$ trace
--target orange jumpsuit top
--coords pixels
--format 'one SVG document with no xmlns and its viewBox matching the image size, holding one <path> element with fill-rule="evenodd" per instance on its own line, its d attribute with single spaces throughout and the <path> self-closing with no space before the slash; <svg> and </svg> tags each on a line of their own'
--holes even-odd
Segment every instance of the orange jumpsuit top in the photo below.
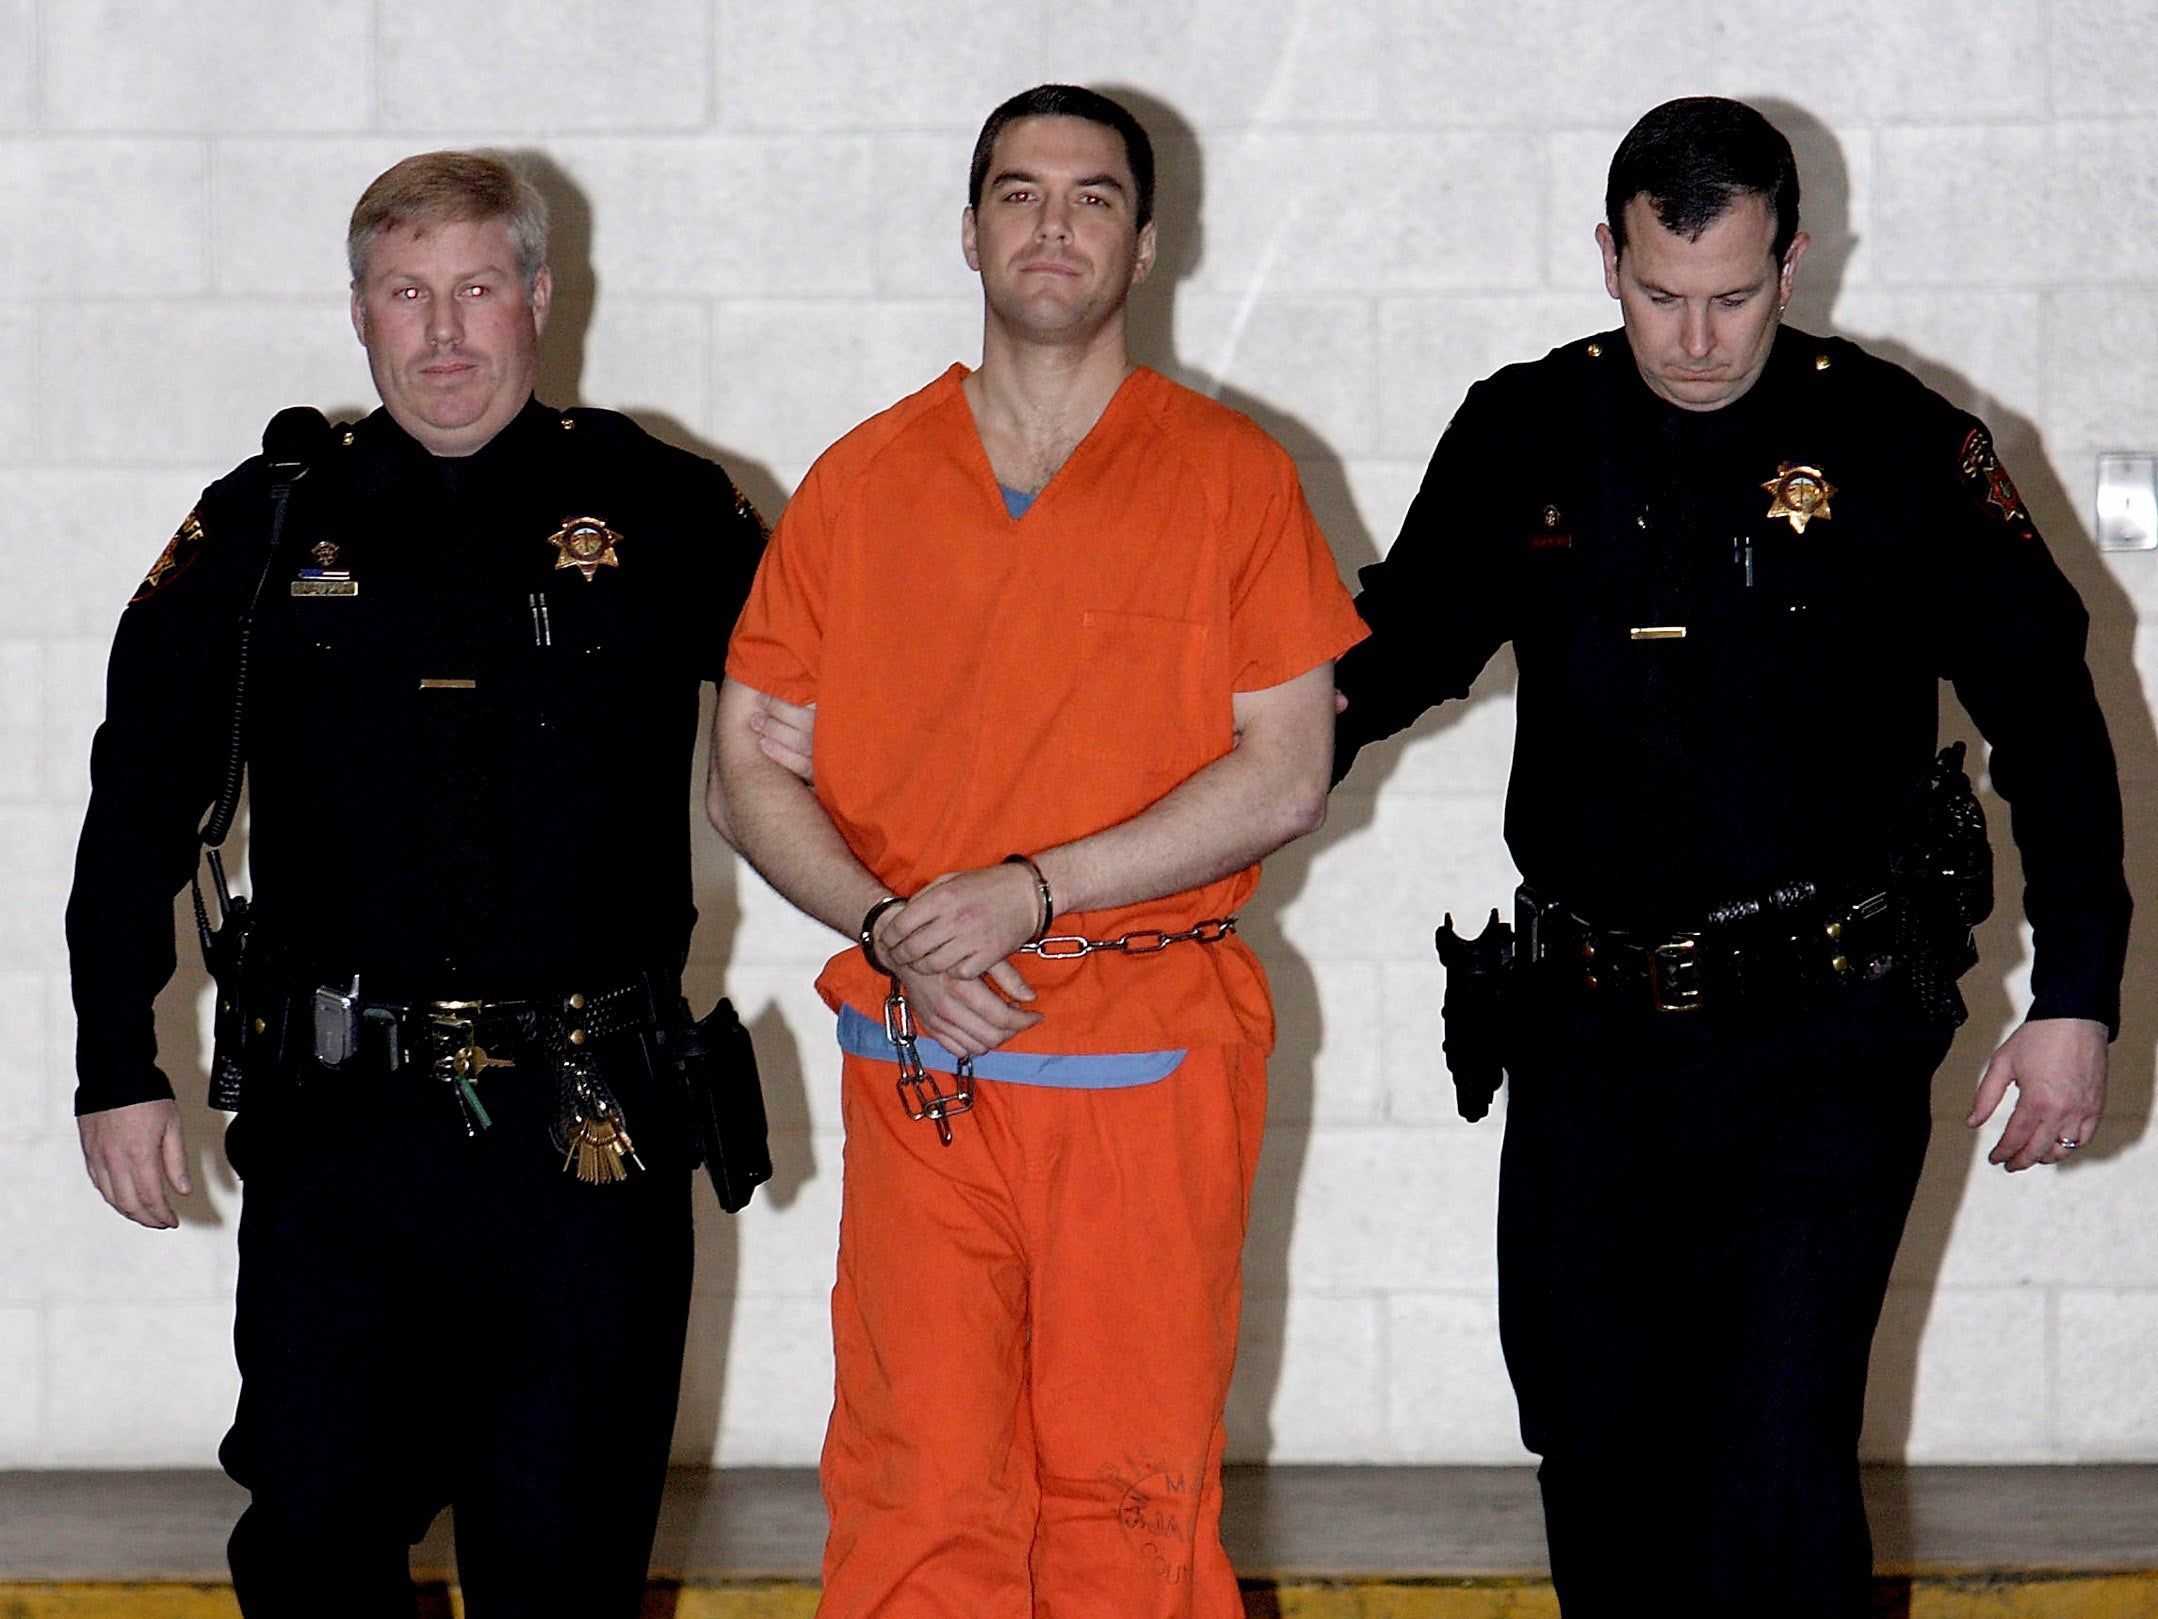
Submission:
<svg viewBox="0 0 2158 1619">
<path fill-rule="evenodd" d="M 1126 379 L 1093 429 L 1021 519 L 1009 515 L 954 368 L 841 439 L 812 468 L 775 531 L 729 649 L 728 675 L 792 704 L 816 703 L 816 794 L 852 851 L 893 892 L 908 896 L 938 876 L 1071 841 L 1132 817 L 1233 746 L 1232 694 L 1277 686 L 1340 654 L 1364 635 L 1286 453 L 1248 418 L 1143 368 Z M 1007 1043 L 1011 1051 L 1088 1054 L 1236 1043 L 1271 1049 L 1274 1025 L 1263 972 L 1248 947 L 1234 937 L 1217 945 L 1179 944 L 1152 956 L 1022 961 L 1044 1020 Z M 1053 932 L 1099 938 L 1230 915 L 1256 888 L 1256 864 L 1210 884 L 1132 906 L 1058 916 Z M 817 984 L 827 1003 L 879 1015 L 889 983 L 852 947 L 832 958 Z"/>
</svg>

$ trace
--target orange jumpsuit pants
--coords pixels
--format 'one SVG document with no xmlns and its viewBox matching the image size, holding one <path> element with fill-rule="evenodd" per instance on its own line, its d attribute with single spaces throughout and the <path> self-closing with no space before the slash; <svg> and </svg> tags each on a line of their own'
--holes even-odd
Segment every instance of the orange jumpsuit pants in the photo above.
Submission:
<svg viewBox="0 0 2158 1619">
<path fill-rule="evenodd" d="M 1089 1091 L 977 1080 L 973 1111 L 955 1118 L 952 1146 L 901 1109 L 895 1065 L 844 1056 L 845 1165 L 838 1275 L 832 1300 L 838 1389 L 821 1465 L 830 1522 L 820 1619 L 1242 1619 L 1241 1597 L 1219 1535 L 1224 1417 L 1238 1334 L 1242 1249 L 1265 1109 L 1264 1054 L 1253 1047 L 1194 1048 L 1171 1076 L 1149 1085 Z"/>
</svg>

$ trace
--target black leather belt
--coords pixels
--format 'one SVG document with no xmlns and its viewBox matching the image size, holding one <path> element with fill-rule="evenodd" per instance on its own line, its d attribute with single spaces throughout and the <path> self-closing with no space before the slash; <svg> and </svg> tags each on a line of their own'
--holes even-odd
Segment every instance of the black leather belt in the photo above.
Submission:
<svg viewBox="0 0 2158 1619">
<path fill-rule="evenodd" d="M 287 1027 L 313 1032 L 316 1061 L 339 1073 L 397 1074 L 415 1072 L 448 1078 L 474 1075 L 486 1068 L 533 1065 L 614 1035 L 647 1030 L 654 1026 L 653 996 L 642 979 L 594 992 L 575 991 L 540 999 L 394 1002 L 370 1000 L 326 988 L 290 1000 Z"/>
<path fill-rule="evenodd" d="M 1799 882 L 1762 898 L 1718 906 L 1699 929 L 1659 936 L 1599 926 L 1523 885 L 1516 894 L 1516 959 L 1553 984 L 1661 1014 L 1742 1013 L 1798 1006 L 1843 986 L 1879 980 L 1893 969 L 1893 905 L 1885 889 L 1848 901 L 1825 900 L 1812 885 Z"/>
</svg>

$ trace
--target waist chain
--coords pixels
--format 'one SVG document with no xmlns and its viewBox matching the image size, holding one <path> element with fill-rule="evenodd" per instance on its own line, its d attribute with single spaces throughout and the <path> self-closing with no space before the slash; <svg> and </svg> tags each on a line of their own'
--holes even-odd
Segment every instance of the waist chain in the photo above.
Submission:
<svg viewBox="0 0 2158 1619">
<path fill-rule="evenodd" d="M 922 1064 L 917 1048 L 918 1032 L 897 972 L 886 971 L 890 987 L 883 1006 L 884 1028 L 901 1074 L 896 1086 L 909 1119 L 933 1122 L 944 1146 L 954 1141 L 950 1118 L 970 1110 L 974 1099 L 972 1058 L 961 1055 L 956 1066 L 954 1092 L 944 1092 L 935 1073 Z M 1182 932 L 1143 928 L 1111 939 L 1091 939 L 1080 935 L 1048 936 L 1022 945 L 1019 952 L 1050 960 L 1080 959 L 1100 952 L 1150 956 L 1178 943 L 1215 944 L 1236 932 L 1237 917 L 1203 919 Z M 869 913 L 861 931 L 866 955 L 873 966 L 883 966 L 866 946 L 883 902 Z"/>
<path fill-rule="evenodd" d="M 1096 953 L 1113 952 L 1134 955 L 1153 954 L 1179 943 L 1217 944 L 1237 931 L 1237 918 L 1207 918 L 1178 933 L 1155 929 L 1140 929 L 1111 939 L 1090 939 L 1076 935 L 1047 936 L 1020 946 L 1020 953 L 1033 954 L 1043 959 L 1079 959 Z"/>
</svg>

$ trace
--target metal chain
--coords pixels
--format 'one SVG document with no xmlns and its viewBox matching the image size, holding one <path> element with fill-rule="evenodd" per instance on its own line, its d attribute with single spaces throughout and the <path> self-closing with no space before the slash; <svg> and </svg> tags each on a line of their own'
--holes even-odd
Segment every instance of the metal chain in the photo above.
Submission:
<svg viewBox="0 0 2158 1619">
<path fill-rule="evenodd" d="M 918 1056 L 916 1028 L 897 974 L 888 974 L 891 987 L 884 1004 L 885 1033 L 894 1048 L 901 1075 L 896 1087 L 908 1116 L 912 1121 L 933 1120 L 943 1145 L 950 1146 L 954 1140 L 949 1117 L 970 1110 L 974 1100 L 972 1088 L 973 1068 L 971 1057 L 958 1058 L 955 1093 L 944 1094 L 933 1071 L 927 1069 Z"/>
<path fill-rule="evenodd" d="M 974 1103 L 972 1058 L 961 1056 L 956 1064 L 956 1091 L 944 1093 L 935 1073 L 923 1064 L 917 1051 L 918 1032 L 897 973 L 888 973 L 890 988 L 884 1003 L 884 1031 L 895 1052 L 900 1074 L 897 1089 L 909 1120 L 934 1122 L 943 1145 L 953 1144 L 950 1117 L 969 1111 Z M 1078 936 L 1053 936 L 1020 946 L 1020 951 L 1050 960 L 1078 959 L 1104 951 L 1147 956 L 1179 943 L 1216 944 L 1236 931 L 1236 917 L 1208 918 L 1179 933 L 1158 929 L 1137 930 L 1113 939 L 1096 940 Z"/>
<path fill-rule="evenodd" d="M 1204 944 L 1217 943 L 1237 931 L 1237 917 L 1204 919 L 1181 933 L 1152 929 L 1137 930 L 1113 939 L 1094 940 L 1079 936 L 1053 936 L 1020 946 L 1020 953 L 1034 954 L 1044 959 L 1079 959 L 1096 953 L 1111 952 L 1138 955 L 1157 953 L 1176 943 L 1189 942 Z"/>
</svg>

